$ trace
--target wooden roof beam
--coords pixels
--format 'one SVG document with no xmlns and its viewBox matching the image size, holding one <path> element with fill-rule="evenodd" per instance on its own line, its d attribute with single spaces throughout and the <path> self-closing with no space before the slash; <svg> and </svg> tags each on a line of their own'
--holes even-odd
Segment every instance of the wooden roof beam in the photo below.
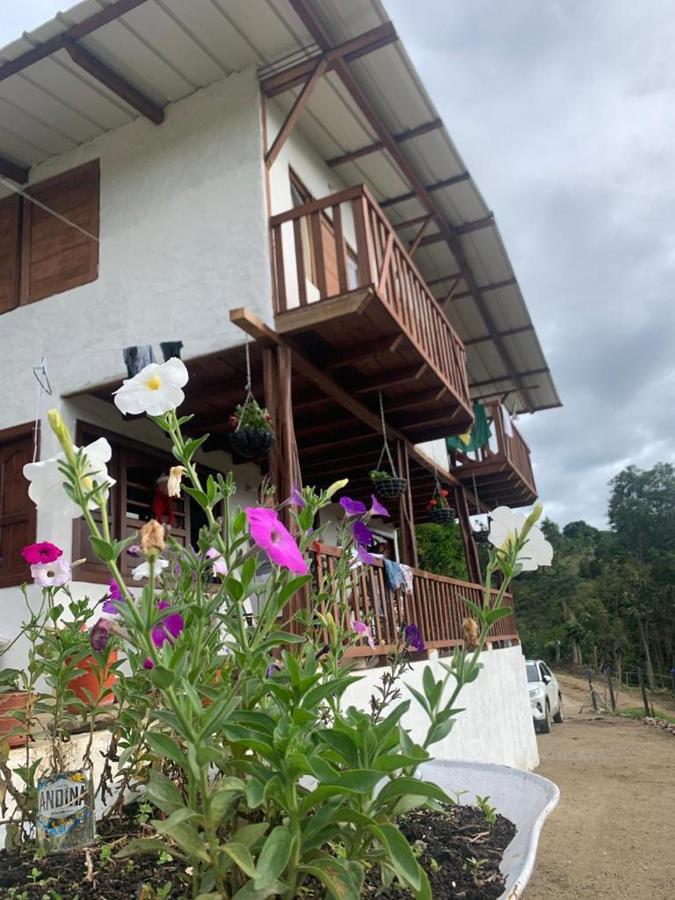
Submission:
<svg viewBox="0 0 675 900">
<path fill-rule="evenodd" d="M 429 213 L 423 220 L 415 236 L 409 245 L 408 252 L 411 258 L 419 246 L 425 232 L 428 226 L 433 220 L 433 216 Z"/>
<path fill-rule="evenodd" d="M 156 125 L 162 124 L 164 120 L 164 113 L 163 109 L 125 79 L 82 46 L 67 38 L 64 48 L 74 63 L 98 81 Z"/>
<path fill-rule="evenodd" d="M 263 77 L 260 82 L 261 89 L 267 97 L 272 97 L 296 87 L 307 80 L 320 58 L 325 58 L 327 65 L 327 71 L 331 71 L 338 59 L 344 59 L 348 62 L 354 61 L 399 39 L 392 22 L 386 22 L 348 40 L 326 52 L 316 53 L 306 59 Z"/>
<path fill-rule="evenodd" d="M 520 378 L 550 373 L 548 367 L 541 367 L 543 368 L 532 369 L 517 373 L 483 380 L 469 383 L 469 388 L 471 389 L 512 380 L 514 378 Z"/>
<path fill-rule="evenodd" d="M 465 181 L 471 179 L 468 170 L 455 176 L 424 186 L 427 192 L 432 193 Z M 386 199 L 380 202 L 381 208 L 386 208 L 416 198 L 417 194 L 413 191 L 390 198 Z"/>
<path fill-rule="evenodd" d="M 327 63 L 325 57 L 321 57 L 308 77 L 293 104 L 270 148 L 265 156 L 265 163 L 268 169 L 272 166 L 305 108 L 317 83 L 326 71 Z"/>
<path fill-rule="evenodd" d="M 491 226 L 495 224 L 494 216 L 492 214 L 488 216 L 474 221 L 464 223 L 458 226 L 448 226 L 452 231 L 455 236 L 460 236 L 474 232 Z M 446 236 L 441 231 L 428 236 L 421 241 L 422 245 L 424 246 L 446 240 Z M 466 295 L 470 295 L 469 291 Z"/>
<path fill-rule="evenodd" d="M 369 359 L 378 354 L 396 352 L 406 339 L 406 335 L 399 333 L 398 334 L 357 344 L 323 356 L 321 362 L 323 368 L 331 370 L 345 367 Z"/>
<path fill-rule="evenodd" d="M 0 175 L 13 181 L 20 185 L 24 184 L 28 181 L 29 173 L 29 167 L 14 162 L 4 157 L 0 156 Z"/>
<path fill-rule="evenodd" d="M 129 12 L 147 0 L 118 0 L 79 23 L 74 25 L 45 42 L 34 47 L 15 58 L 0 65 L 0 82 L 62 49 L 66 48 L 66 44 L 80 39 Z"/>
<path fill-rule="evenodd" d="M 532 325 L 528 325 L 502 331 L 498 333 L 501 339 L 502 338 L 513 336 L 530 331 L 534 330 Z M 466 340 L 464 342 L 465 347 L 471 346 L 491 340 L 491 335 L 483 335 L 483 336 Z"/>
<path fill-rule="evenodd" d="M 330 167 L 336 167 L 349 162 L 352 162 L 362 157 L 384 149 L 383 141 L 377 141 L 329 160 L 325 163 Z M 436 130 L 444 126 L 441 119 L 437 118 L 414 128 L 400 133 L 394 136 L 394 140 L 399 144 Z"/>
<path fill-rule="evenodd" d="M 354 393 L 359 394 L 367 393 L 384 388 L 409 382 L 419 380 L 424 372 L 427 368 L 427 364 L 424 363 L 420 365 L 410 366 L 396 370 L 386 371 L 362 382 L 354 389 Z"/>
<path fill-rule="evenodd" d="M 516 278 L 512 277 L 501 281 L 487 284 L 486 285 L 478 286 L 479 291 L 483 294 L 484 293 L 497 290 L 508 287 L 517 286 L 518 283 Z M 455 301 L 471 296 L 471 292 L 467 291 L 462 291 L 454 296 Z"/>
</svg>

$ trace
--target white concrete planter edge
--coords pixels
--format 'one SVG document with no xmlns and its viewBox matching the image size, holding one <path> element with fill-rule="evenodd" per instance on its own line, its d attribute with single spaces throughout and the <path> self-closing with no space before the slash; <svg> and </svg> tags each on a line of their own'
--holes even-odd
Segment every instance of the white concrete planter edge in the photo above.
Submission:
<svg viewBox="0 0 675 900">
<path fill-rule="evenodd" d="M 463 804 L 474 805 L 476 795 L 489 796 L 491 805 L 516 826 L 516 834 L 506 849 L 500 867 L 506 878 L 505 889 L 499 900 L 517 900 L 521 897 L 533 871 L 541 830 L 547 817 L 559 802 L 560 791 L 552 781 L 530 772 L 502 765 L 464 761 L 435 760 L 421 765 L 419 772 L 420 776 L 439 785 L 451 796 L 464 791 L 458 801 Z"/>
</svg>

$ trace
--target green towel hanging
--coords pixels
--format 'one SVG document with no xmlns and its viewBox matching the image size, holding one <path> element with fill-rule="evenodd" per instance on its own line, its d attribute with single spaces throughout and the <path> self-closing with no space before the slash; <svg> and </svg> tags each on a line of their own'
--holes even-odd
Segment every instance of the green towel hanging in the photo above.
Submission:
<svg viewBox="0 0 675 900">
<path fill-rule="evenodd" d="M 486 413 L 485 407 L 479 402 L 474 402 L 473 407 L 474 423 L 470 431 L 463 435 L 455 435 L 446 437 L 446 446 L 449 451 L 458 451 L 464 453 L 475 451 L 486 444 L 489 440 L 491 435 L 490 422 Z"/>
</svg>

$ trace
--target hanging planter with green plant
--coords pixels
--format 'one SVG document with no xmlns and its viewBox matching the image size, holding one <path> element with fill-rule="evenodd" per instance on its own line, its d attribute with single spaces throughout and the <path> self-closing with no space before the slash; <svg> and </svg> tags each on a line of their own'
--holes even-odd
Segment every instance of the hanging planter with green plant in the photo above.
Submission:
<svg viewBox="0 0 675 900">
<path fill-rule="evenodd" d="M 264 457 L 273 447 L 276 441 L 276 437 L 272 425 L 271 417 L 267 409 L 259 405 L 252 393 L 249 348 L 247 342 L 246 347 L 246 367 L 247 371 L 246 394 L 244 402 L 236 406 L 234 414 L 230 418 L 230 423 L 234 429 L 228 436 L 230 449 L 234 455 L 247 459 L 255 460 Z"/>
<path fill-rule="evenodd" d="M 376 495 L 383 500 L 392 500 L 397 499 L 403 495 L 407 488 L 407 480 L 398 476 L 388 444 L 384 414 L 382 396 L 380 391 L 379 398 L 383 440 L 383 445 L 376 469 L 370 471 L 369 475 Z M 389 465 L 389 470 L 380 468 L 386 455 Z"/>
</svg>

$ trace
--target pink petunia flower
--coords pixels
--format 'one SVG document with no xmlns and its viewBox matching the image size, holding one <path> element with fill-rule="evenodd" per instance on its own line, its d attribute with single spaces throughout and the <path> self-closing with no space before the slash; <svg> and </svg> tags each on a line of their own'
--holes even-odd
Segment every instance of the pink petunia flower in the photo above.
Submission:
<svg viewBox="0 0 675 900">
<path fill-rule="evenodd" d="M 29 565 L 49 564 L 55 561 L 62 556 L 63 552 L 60 548 L 49 542 L 45 541 L 29 545 L 23 548 L 21 552 L 24 559 Z"/>
<path fill-rule="evenodd" d="M 41 587 L 56 587 L 63 586 L 71 580 L 72 573 L 70 564 L 61 558 L 58 558 L 55 563 L 43 564 L 37 564 L 31 565 L 31 576 L 36 584 Z"/>
<path fill-rule="evenodd" d="M 371 627 L 360 621 L 352 618 L 351 626 L 351 630 L 357 634 L 366 638 L 369 646 L 374 649 L 376 646 Z"/>
<path fill-rule="evenodd" d="M 206 552 L 206 557 L 214 561 L 212 568 L 214 576 L 218 576 L 220 575 L 224 576 L 228 574 L 228 567 L 220 551 L 215 548 L 209 548 Z"/>
<path fill-rule="evenodd" d="M 248 520 L 251 536 L 257 545 L 266 552 L 271 561 L 297 574 L 307 574 L 308 566 L 291 534 L 279 520 L 276 511 L 269 508 L 259 507 L 245 509 Z"/>
</svg>

